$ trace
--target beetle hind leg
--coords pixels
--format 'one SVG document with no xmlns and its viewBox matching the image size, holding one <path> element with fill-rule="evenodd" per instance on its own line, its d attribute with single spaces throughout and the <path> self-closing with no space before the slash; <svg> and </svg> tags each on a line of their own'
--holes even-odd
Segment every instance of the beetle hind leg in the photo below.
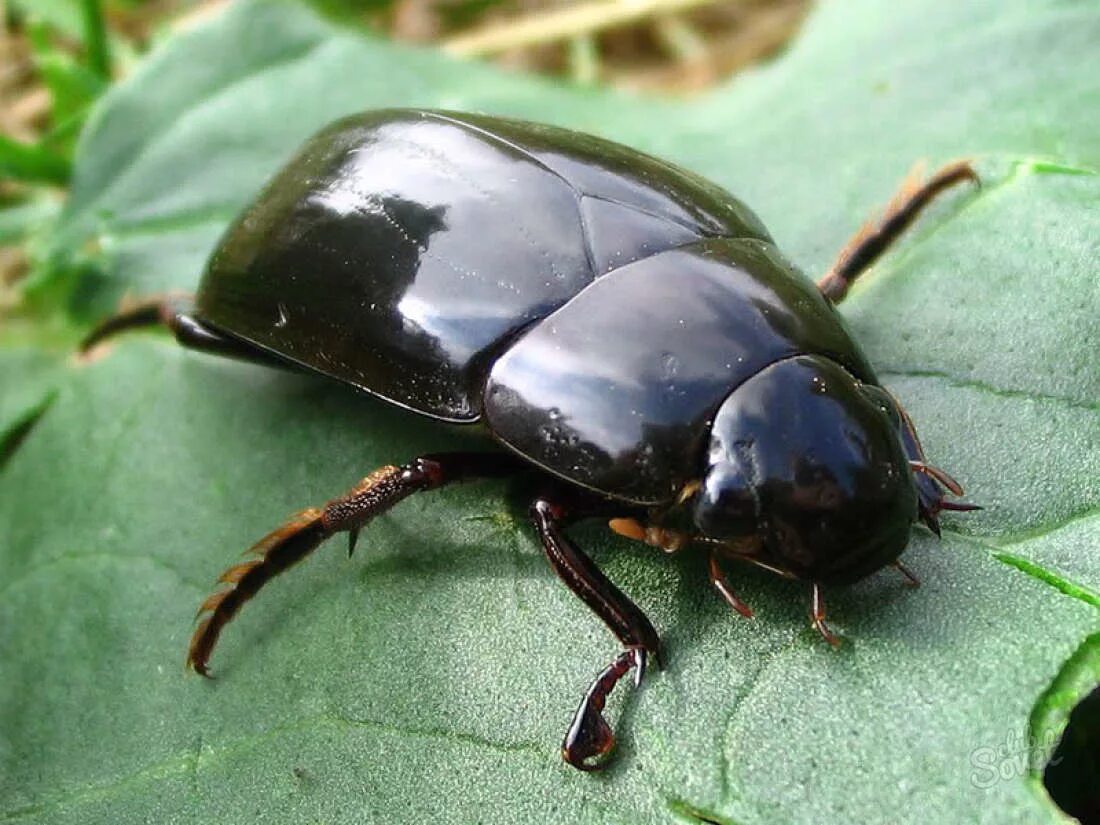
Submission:
<svg viewBox="0 0 1100 825">
<path fill-rule="evenodd" d="M 968 161 L 957 161 L 941 168 L 928 181 L 922 181 L 919 175 L 919 167 L 909 176 L 887 207 L 883 215 L 866 223 L 846 245 L 831 268 L 818 282 L 819 289 L 832 303 L 838 303 L 844 299 L 852 283 L 864 272 L 895 242 L 913 222 L 924 208 L 942 192 L 960 183 L 968 180 L 980 185 L 980 179 Z"/>
<path fill-rule="evenodd" d="M 190 641 L 186 664 L 201 675 L 209 677 L 208 661 L 224 627 L 260 589 L 268 581 L 308 555 L 328 537 L 324 522 L 324 510 L 310 509 L 301 512 L 263 538 L 246 552 L 260 556 L 259 560 L 246 561 L 228 568 L 219 578 L 219 583 L 229 584 L 229 588 L 213 593 L 200 605 L 196 619 L 208 613 L 199 623 Z"/>
<path fill-rule="evenodd" d="M 266 366 L 289 367 L 288 363 L 262 349 L 219 332 L 190 313 L 190 298 L 178 294 L 148 298 L 103 320 L 80 342 L 79 351 L 86 354 L 97 345 L 127 331 L 152 327 L 162 327 L 171 331 L 179 343 L 186 348 L 261 364 Z"/>
<path fill-rule="evenodd" d="M 514 474 L 520 467 L 516 459 L 502 453 L 448 453 L 420 457 L 402 467 L 390 465 L 374 471 L 346 493 L 323 506 L 302 511 L 259 541 L 249 552 L 260 557 L 231 566 L 218 579 L 229 588 L 214 593 L 201 604 L 197 616 L 200 620 L 191 639 L 187 656 L 187 665 L 202 675 L 209 676 L 208 662 L 223 629 L 249 600 L 270 580 L 307 556 L 328 538 L 339 532 L 347 532 L 353 537 L 370 521 L 414 493 L 438 488 L 449 483 L 474 478 L 499 477 Z"/>
</svg>

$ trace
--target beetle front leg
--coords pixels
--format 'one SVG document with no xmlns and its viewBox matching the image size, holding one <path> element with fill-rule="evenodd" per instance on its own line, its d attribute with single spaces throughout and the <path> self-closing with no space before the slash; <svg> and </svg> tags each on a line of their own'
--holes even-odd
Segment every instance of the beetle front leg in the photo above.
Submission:
<svg viewBox="0 0 1100 825">
<path fill-rule="evenodd" d="M 825 608 L 819 582 L 812 582 L 811 609 L 811 620 L 813 625 L 827 642 L 835 649 L 840 646 L 841 640 L 829 627 L 825 620 Z"/>
<path fill-rule="evenodd" d="M 422 456 L 401 467 L 385 466 L 368 475 L 349 491 L 320 508 L 307 509 L 267 535 L 249 550 L 260 559 L 240 563 L 226 570 L 218 580 L 231 586 L 210 596 L 199 606 L 199 615 L 209 612 L 196 628 L 189 645 L 186 664 L 202 675 L 208 676 L 208 661 L 223 629 L 247 602 L 270 580 L 307 556 L 329 537 L 340 532 L 349 533 L 349 554 L 360 529 L 373 519 L 414 493 L 438 488 L 446 484 L 472 478 L 500 477 L 514 474 L 522 467 L 514 457 L 500 453 L 450 453 Z"/>
<path fill-rule="evenodd" d="M 597 770 L 603 767 L 603 757 L 612 750 L 615 740 L 614 733 L 602 713 L 608 696 L 622 677 L 634 668 L 636 686 L 645 670 L 646 649 L 639 646 L 629 646 L 597 676 L 583 698 L 563 741 L 562 748 L 563 759 L 576 768 L 586 771 Z"/>
<path fill-rule="evenodd" d="M 981 510 L 981 506 L 963 501 L 950 501 L 945 498 L 944 490 L 956 496 L 962 496 L 964 491 L 959 483 L 946 472 L 927 463 L 923 449 L 911 418 L 897 398 L 887 392 L 894 403 L 901 419 L 901 437 L 903 447 L 907 455 L 918 493 L 918 517 L 935 535 L 940 536 L 939 513 L 945 510 L 963 512 Z"/>
<path fill-rule="evenodd" d="M 658 634 L 645 614 L 602 573 L 596 565 L 561 530 L 563 522 L 572 515 L 564 504 L 539 497 L 532 506 L 531 514 L 548 559 L 556 572 L 569 588 L 586 603 L 620 640 L 626 649 L 595 679 L 580 704 L 562 744 L 562 756 L 566 762 L 581 770 L 600 769 L 614 745 L 615 737 L 602 712 L 609 694 L 625 674 L 634 668 L 636 685 L 640 683 L 650 654 L 660 666 Z"/>
<path fill-rule="evenodd" d="M 709 556 L 708 566 L 711 583 L 727 603 L 736 611 L 746 618 L 753 618 L 754 614 L 751 608 L 736 595 L 730 586 L 723 572 L 716 552 L 712 550 Z"/>
</svg>

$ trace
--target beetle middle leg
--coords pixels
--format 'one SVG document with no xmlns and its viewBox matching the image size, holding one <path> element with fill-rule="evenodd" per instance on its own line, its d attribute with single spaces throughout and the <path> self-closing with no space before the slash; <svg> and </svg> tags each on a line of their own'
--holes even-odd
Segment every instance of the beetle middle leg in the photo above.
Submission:
<svg viewBox="0 0 1100 825">
<path fill-rule="evenodd" d="M 345 494 L 330 501 L 322 507 L 304 510 L 262 539 L 248 551 L 260 558 L 233 565 L 218 580 L 231 586 L 209 596 L 200 606 L 198 614 L 209 613 L 197 626 L 189 645 L 187 664 L 200 674 L 208 676 L 208 661 L 224 627 L 267 582 L 308 555 L 329 537 L 340 532 L 349 533 L 349 555 L 360 529 L 373 519 L 414 493 L 436 489 L 447 484 L 468 479 L 511 476 L 523 468 L 516 458 L 502 453 L 457 452 L 422 456 L 403 466 L 385 466 L 371 473 Z"/>
<path fill-rule="evenodd" d="M 658 634 L 645 614 L 603 574 L 591 559 L 564 534 L 562 526 L 568 520 L 589 515 L 581 509 L 571 507 L 561 498 L 538 497 L 531 507 L 531 515 L 548 558 L 555 571 L 568 587 L 587 604 L 618 638 L 625 649 L 593 682 L 580 704 L 562 744 L 562 759 L 580 770 L 592 770 L 602 767 L 602 759 L 613 749 L 615 737 L 602 712 L 607 698 L 619 680 L 631 670 L 635 670 L 635 684 L 640 684 L 650 654 L 660 663 Z"/>
<path fill-rule="evenodd" d="M 925 183 L 913 174 L 908 178 L 888 205 L 884 215 L 865 224 L 847 244 L 832 267 L 818 282 L 819 290 L 834 303 L 838 303 L 844 299 L 852 283 L 877 260 L 913 222 L 922 210 L 940 193 L 966 180 L 980 184 L 979 177 L 968 161 L 957 161 L 941 168 Z"/>
</svg>

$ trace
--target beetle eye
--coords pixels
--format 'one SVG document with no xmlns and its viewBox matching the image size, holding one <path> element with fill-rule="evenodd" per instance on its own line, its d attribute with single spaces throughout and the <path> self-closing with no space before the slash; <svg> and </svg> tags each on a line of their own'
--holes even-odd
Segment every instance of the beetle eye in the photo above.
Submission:
<svg viewBox="0 0 1100 825">
<path fill-rule="evenodd" d="M 707 537 L 722 539 L 750 535 L 756 531 L 758 518 L 757 500 L 753 486 L 739 464 L 722 462 L 712 466 L 707 472 L 695 506 L 695 523 Z"/>
</svg>

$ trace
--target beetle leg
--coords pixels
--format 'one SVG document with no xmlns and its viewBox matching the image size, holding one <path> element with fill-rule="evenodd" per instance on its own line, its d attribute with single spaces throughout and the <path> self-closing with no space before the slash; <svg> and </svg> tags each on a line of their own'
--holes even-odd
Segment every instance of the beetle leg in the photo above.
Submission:
<svg viewBox="0 0 1100 825">
<path fill-rule="evenodd" d="M 911 417 L 895 397 L 891 395 L 902 421 L 901 434 L 903 446 L 908 457 L 918 492 L 918 519 L 926 525 L 936 536 L 941 534 L 938 515 L 942 510 L 957 511 L 971 511 L 983 509 L 978 505 L 964 502 L 948 501 L 944 499 L 943 488 L 955 495 L 960 496 L 965 494 L 960 484 L 945 472 L 926 463 L 924 452 Z"/>
<path fill-rule="evenodd" d="M 739 598 L 731 589 L 721 568 L 717 555 L 712 551 L 709 557 L 709 571 L 711 582 L 728 604 L 740 614 L 748 618 L 752 618 L 754 614 L 751 608 Z"/>
<path fill-rule="evenodd" d="M 125 331 L 148 327 L 161 326 L 171 331 L 181 345 L 190 349 L 252 362 L 267 366 L 291 368 L 289 363 L 255 346 L 222 334 L 191 315 L 186 307 L 190 304 L 190 298 L 178 295 L 169 295 L 150 298 L 107 318 L 94 328 L 82 341 L 79 348 L 81 353 L 87 353 L 96 345 Z"/>
<path fill-rule="evenodd" d="M 831 268 L 818 282 L 819 289 L 832 303 L 839 303 L 844 299 L 852 283 L 876 261 L 883 253 L 913 222 L 926 205 L 942 192 L 963 181 L 970 180 L 980 185 L 980 179 L 968 161 L 957 161 L 941 168 L 927 181 L 922 183 L 919 176 L 919 166 L 907 179 L 887 207 L 883 215 L 866 223 L 846 245 Z"/>
<path fill-rule="evenodd" d="M 649 655 L 653 656 L 660 667 L 658 634 L 644 613 L 603 574 L 590 558 L 563 533 L 562 524 L 571 514 L 563 504 L 540 497 L 532 504 L 531 515 L 548 559 L 557 574 L 570 589 L 585 602 L 619 639 L 626 649 L 595 679 L 579 706 L 562 744 L 562 759 L 582 771 L 602 768 L 604 758 L 615 745 L 614 734 L 602 714 L 607 697 L 621 678 L 634 667 L 636 685 L 640 683 Z"/>
<path fill-rule="evenodd" d="M 920 586 L 920 580 L 911 570 L 898 560 L 895 560 L 891 565 L 900 572 L 907 580 L 908 585 L 915 588 Z"/>
<path fill-rule="evenodd" d="M 199 615 L 209 612 L 196 628 L 189 645 L 187 664 L 200 674 L 208 676 L 208 661 L 224 627 L 251 598 L 271 579 L 308 555 L 326 539 L 338 532 L 348 532 L 353 536 L 376 516 L 387 511 L 413 493 L 434 489 L 455 481 L 511 475 L 523 467 L 517 459 L 502 453 L 452 453 L 421 456 L 403 467 L 385 466 L 370 474 L 349 491 L 320 508 L 306 509 L 262 539 L 249 550 L 260 558 L 233 565 L 218 580 L 231 586 L 210 596 L 200 606 Z"/>
<path fill-rule="evenodd" d="M 842 640 L 830 629 L 825 620 L 825 608 L 819 583 L 813 581 L 812 585 L 811 614 L 812 624 L 829 644 L 835 649 L 839 647 Z"/>
<path fill-rule="evenodd" d="M 646 651 L 643 647 L 631 646 L 626 649 L 598 675 L 586 693 L 565 736 L 562 747 L 562 758 L 576 768 L 587 771 L 602 768 L 602 758 L 613 748 L 615 740 L 614 734 L 602 713 L 607 698 L 618 681 L 632 668 L 636 668 L 636 674 L 644 671 Z"/>
</svg>

